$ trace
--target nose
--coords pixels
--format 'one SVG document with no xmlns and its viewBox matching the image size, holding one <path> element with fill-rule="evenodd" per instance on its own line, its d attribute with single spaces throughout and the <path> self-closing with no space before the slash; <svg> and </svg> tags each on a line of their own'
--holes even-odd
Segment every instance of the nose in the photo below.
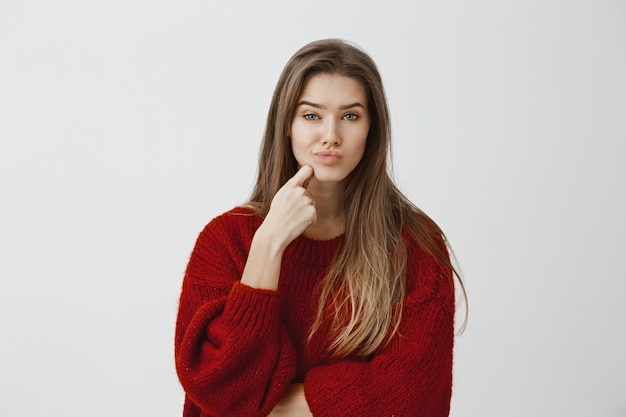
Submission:
<svg viewBox="0 0 626 417">
<path fill-rule="evenodd" d="M 338 125 L 337 121 L 328 121 L 325 126 L 322 136 L 321 140 L 322 144 L 326 146 L 330 145 L 333 146 L 337 146 L 341 144 L 341 136 Z"/>
</svg>

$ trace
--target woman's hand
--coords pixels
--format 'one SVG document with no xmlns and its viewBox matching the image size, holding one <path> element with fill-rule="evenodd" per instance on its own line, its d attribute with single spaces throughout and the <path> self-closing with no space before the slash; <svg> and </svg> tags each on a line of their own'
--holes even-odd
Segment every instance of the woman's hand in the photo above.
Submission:
<svg viewBox="0 0 626 417">
<path fill-rule="evenodd" d="M 289 180 L 281 188 L 276 194 L 271 202 L 270 209 L 265 219 L 256 232 L 252 241 L 248 257 L 241 280 L 243 284 L 256 288 L 272 290 L 277 290 L 283 252 L 288 245 L 310 225 L 316 222 L 317 218 L 314 200 L 306 189 L 306 184 L 313 175 L 313 168 L 305 165 Z"/>
<path fill-rule="evenodd" d="M 316 222 L 317 218 L 314 199 L 306 190 L 306 183 L 313 177 L 313 169 L 310 165 L 305 165 L 289 180 L 286 182 L 276 194 L 271 202 L 270 209 L 264 221 L 256 233 L 264 236 L 284 249 L 310 225 Z"/>
<path fill-rule="evenodd" d="M 305 398 L 304 391 L 304 384 L 291 384 L 278 403 L 269 415 L 269 417 L 313 417 Z"/>
</svg>

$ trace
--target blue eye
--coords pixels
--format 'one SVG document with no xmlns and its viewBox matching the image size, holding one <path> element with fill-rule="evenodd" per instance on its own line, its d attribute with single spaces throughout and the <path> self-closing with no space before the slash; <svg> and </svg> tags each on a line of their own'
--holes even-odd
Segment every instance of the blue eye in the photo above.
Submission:
<svg viewBox="0 0 626 417">
<path fill-rule="evenodd" d="M 354 121 L 358 119 L 358 116 L 355 114 L 349 113 L 351 114 L 346 114 L 344 117 L 344 119 L 350 121 Z"/>
<path fill-rule="evenodd" d="M 319 117 L 317 115 L 313 114 L 305 114 L 303 117 L 307 120 L 317 120 Z"/>
</svg>

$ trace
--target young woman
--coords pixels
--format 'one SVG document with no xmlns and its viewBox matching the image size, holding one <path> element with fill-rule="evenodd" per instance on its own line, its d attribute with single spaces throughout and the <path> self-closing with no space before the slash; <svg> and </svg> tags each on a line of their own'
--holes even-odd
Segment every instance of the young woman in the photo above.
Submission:
<svg viewBox="0 0 626 417">
<path fill-rule="evenodd" d="M 199 235 L 184 277 L 177 323 L 175 349 L 177 371 L 186 395 L 183 416 L 386 416 L 429 417 L 448 416 L 451 396 L 455 301 L 453 273 L 443 233 L 435 223 L 402 195 L 387 173 L 390 129 L 388 109 L 380 76 L 373 60 L 361 50 L 341 40 L 323 40 L 306 45 L 289 60 L 281 75 L 272 100 L 260 157 L 257 182 L 249 202 L 212 220 Z"/>
</svg>

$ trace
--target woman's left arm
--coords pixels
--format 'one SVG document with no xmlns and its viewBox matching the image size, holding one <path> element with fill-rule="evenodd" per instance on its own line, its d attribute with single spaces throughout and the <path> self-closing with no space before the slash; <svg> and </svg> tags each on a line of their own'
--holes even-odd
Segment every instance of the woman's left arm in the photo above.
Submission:
<svg viewBox="0 0 626 417">
<path fill-rule="evenodd" d="M 336 416 L 340 415 L 412 417 L 441 417 L 449 415 L 452 381 L 452 362 L 454 338 L 454 292 L 451 273 L 447 274 L 433 264 L 431 258 L 429 268 L 421 268 L 420 278 L 424 278 L 421 282 L 432 282 L 407 295 L 401 324 L 399 330 L 385 347 L 368 361 L 345 360 L 312 369 L 306 376 L 304 384 L 306 398 L 313 416 Z"/>
</svg>

